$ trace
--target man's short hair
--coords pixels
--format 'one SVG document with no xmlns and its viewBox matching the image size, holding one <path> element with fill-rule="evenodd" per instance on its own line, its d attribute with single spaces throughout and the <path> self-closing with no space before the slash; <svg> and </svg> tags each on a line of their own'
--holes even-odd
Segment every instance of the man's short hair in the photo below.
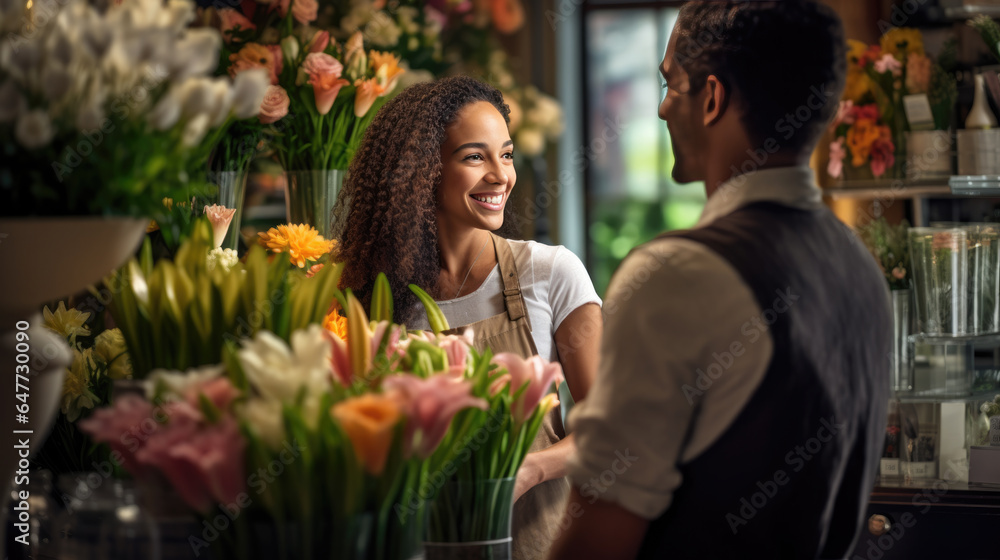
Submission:
<svg viewBox="0 0 1000 560">
<path fill-rule="evenodd" d="M 677 23 L 676 60 L 690 77 L 691 94 L 701 90 L 709 75 L 715 75 L 730 93 L 732 103 L 738 103 L 743 114 L 742 121 L 751 139 L 761 145 L 772 137 L 782 150 L 797 151 L 812 147 L 822 134 L 836 111 L 845 81 L 846 59 L 844 31 L 839 17 L 829 8 L 810 0 L 782 0 L 775 2 L 690 2 L 681 9 Z"/>
</svg>

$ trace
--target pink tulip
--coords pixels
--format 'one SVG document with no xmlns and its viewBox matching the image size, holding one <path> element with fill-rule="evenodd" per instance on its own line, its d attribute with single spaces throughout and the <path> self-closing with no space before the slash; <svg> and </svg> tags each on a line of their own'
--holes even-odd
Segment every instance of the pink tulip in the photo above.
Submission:
<svg viewBox="0 0 1000 560">
<path fill-rule="evenodd" d="M 311 53 L 317 53 L 322 52 L 326 49 L 330 42 L 329 31 L 322 30 L 315 33 L 312 38 L 309 45 L 308 50 Z"/>
<path fill-rule="evenodd" d="M 96 443 L 107 443 L 113 451 L 121 456 L 122 466 L 136 477 L 144 472 L 142 466 L 136 459 L 135 454 L 148 439 L 160 429 L 152 403 L 135 394 L 127 394 L 116 399 L 111 407 L 96 410 L 90 417 L 78 423 L 79 429 L 90 436 Z"/>
<path fill-rule="evenodd" d="M 283 69 L 283 63 L 284 59 L 282 50 L 280 45 L 273 44 L 271 45 L 265 45 L 271 54 L 271 65 L 272 75 L 280 77 Z"/>
<path fill-rule="evenodd" d="M 383 388 L 390 394 L 396 395 L 407 418 L 405 455 L 409 456 L 414 453 L 420 458 L 426 458 L 432 454 L 446 434 L 452 419 L 460 410 L 467 408 L 478 408 L 485 411 L 489 406 L 486 400 L 474 397 L 471 393 L 471 382 L 456 379 L 448 375 L 434 375 L 426 379 L 409 374 L 387 376 L 383 382 Z"/>
<path fill-rule="evenodd" d="M 343 71 L 343 65 L 331 55 L 324 53 L 311 53 L 306 56 L 301 68 L 309 77 L 308 83 L 313 86 L 315 100 L 317 111 L 322 115 L 328 114 L 342 86 L 350 84 L 347 80 L 340 78 Z"/>
<path fill-rule="evenodd" d="M 533 356 L 526 361 L 516 354 L 508 353 L 500 353 L 493 358 L 493 362 L 502 368 L 506 369 L 511 376 L 511 394 L 515 395 L 526 384 L 527 388 L 512 405 L 512 412 L 515 422 L 522 423 L 534 413 L 535 409 L 547 394 L 552 384 L 562 381 L 563 377 L 561 365 L 556 362 L 548 362 L 537 356 Z"/>
<path fill-rule="evenodd" d="M 224 8 L 217 11 L 221 19 L 220 30 L 226 43 L 230 43 L 233 39 L 232 32 L 239 30 L 239 31 L 256 30 L 256 26 L 240 12 L 232 8 Z"/>
</svg>

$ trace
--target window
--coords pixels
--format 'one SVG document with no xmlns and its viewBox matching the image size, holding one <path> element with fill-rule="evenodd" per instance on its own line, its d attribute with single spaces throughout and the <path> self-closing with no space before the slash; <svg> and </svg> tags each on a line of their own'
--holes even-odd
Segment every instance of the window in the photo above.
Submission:
<svg viewBox="0 0 1000 560">
<path fill-rule="evenodd" d="M 704 205 L 705 197 L 703 183 L 679 185 L 671 180 L 673 156 L 665 123 L 657 117 L 657 108 L 663 92 L 658 68 L 678 12 L 677 7 L 643 7 L 623 8 L 612 5 L 593 5 L 583 13 L 584 55 L 583 65 L 585 126 L 584 133 L 589 161 L 586 172 L 587 264 L 599 294 L 603 296 L 614 270 L 632 248 L 651 239 L 662 231 L 686 228 L 695 224 Z"/>
</svg>

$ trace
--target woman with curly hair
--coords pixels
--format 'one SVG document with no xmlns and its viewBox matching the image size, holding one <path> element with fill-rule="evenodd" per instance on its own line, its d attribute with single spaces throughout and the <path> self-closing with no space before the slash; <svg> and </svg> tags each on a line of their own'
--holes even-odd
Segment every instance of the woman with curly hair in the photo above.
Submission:
<svg viewBox="0 0 1000 560">
<path fill-rule="evenodd" d="M 472 328 L 475 347 L 530 356 L 535 354 L 561 363 L 573 400 L 583 400 L 595 376 L 602 322 L 599 299 L 581 261 L 564 247 L 510 240 L 494 233 L 505 224 L 505 209 L 516 180 L 508 121 L 509 109 L 498 89 L 467 77 L 456 77 L 409 87 L 385 105 L 373 120 L 351 166 L 340 203 L 351 210 L 339 228 L 339 254 L 346 266 L 341 282 L 369 306 L 376 274 L 386 272 L 396 301 L 396 320 L 412 328 L 428 328 L 424 311 L 406 285 L 418 284 L 434 296 L 451 325 Z M 516 478 L 512 552 L 515 558 L 544 558 L 557 533 L 569 486 L 564 476 L 571 444 L 563 429 L 559 407 L 547 418 Z"/>
</svg>

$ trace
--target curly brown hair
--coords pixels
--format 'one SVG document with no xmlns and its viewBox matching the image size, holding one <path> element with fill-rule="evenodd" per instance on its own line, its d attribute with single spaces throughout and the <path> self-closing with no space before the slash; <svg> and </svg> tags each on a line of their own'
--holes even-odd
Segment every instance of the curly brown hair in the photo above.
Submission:
<svg viewBox="0 0 1000 560">
<path fill-rule="evenodd" d="M 407 286 L 412 283 L 436 294 L 440 268 L 436 215 L 436 192 L 442 176 L 441 146 L 446 141 L 446 130 L 463 107 L 478 101 L 490 102 L 509 124 L 509 108 L 496 88 L 467 76 L 456 76 L 434 82 L 417 84 L 407 88 L 383 106 L 372 121 L 352 162 L 334 212 L 339 218 L 333 236 L 339 239 L 339 258 L 346 264 L 340 285 L 353 291 L 367 310 L 370 306 L 373 284 L 380 271 L 387 275 L 395 302 L 395 322 L 412 321 L 419 311 L 418 301 Z"/>
</svg>

